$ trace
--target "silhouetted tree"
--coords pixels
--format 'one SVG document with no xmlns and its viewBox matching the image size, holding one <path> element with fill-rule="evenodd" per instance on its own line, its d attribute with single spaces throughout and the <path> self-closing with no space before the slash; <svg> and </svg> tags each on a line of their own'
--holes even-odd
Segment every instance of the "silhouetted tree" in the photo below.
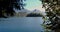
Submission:
<svg viewBox="0 0 60 32">
<path fill-rule="evenodd" d="M 25 0 L 0 0 L 0 17 L 5 17 L 5 15 L 10 16 L 8 15 L 13 16 L 15 12 L 13 9 L 13 8 L 20 9 L 21 11 L 22 8 L 20 7 L 23 7 L 23 1 Z"/>
</svg>

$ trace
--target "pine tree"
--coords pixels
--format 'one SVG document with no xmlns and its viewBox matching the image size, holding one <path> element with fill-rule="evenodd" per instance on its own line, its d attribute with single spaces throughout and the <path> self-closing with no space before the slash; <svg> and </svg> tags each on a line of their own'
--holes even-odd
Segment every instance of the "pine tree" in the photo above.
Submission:
<svg viewBox="0 0 60 32">
<path fill-rule="evenodd" d="M 20 9 L 21 11 L 22 8 L 20 7 L 23 7 L 23 1 L 25 0 L 0 0 L 0 17 L 5 17 L 4 14 L 8 15 L 7 16 L 11 15 L 9 16 L 13 16 L 15 12 L 13 9 L 13 8 Z M 21 2 L 22 2 L 22 3 L 21 4 Z"/>
</svg>

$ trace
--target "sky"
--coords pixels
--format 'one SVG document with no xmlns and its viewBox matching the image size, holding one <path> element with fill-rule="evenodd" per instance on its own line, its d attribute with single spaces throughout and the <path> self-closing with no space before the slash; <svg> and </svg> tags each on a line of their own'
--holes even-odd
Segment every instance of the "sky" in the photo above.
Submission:
<svg viewBox="0 0 60 32">
<path fill-rule="evenodd" d="M 25 9 L 27 9 L 31 11 L 35 9 L 37 9 L 44 12 L 44 8 L 42 8 L 42 4 L 41 1 L 37 0 L 26 0 L 25 2 L 26 4 Z"/>
</svg>

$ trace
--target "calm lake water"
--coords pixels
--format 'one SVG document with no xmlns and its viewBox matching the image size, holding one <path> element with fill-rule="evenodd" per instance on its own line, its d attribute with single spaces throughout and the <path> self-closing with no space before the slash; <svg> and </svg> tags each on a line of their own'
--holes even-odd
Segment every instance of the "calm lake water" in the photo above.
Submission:
<svg viewBox="0 0 60 32">
<path fill-rule="evenodd" d="M 44 28 L 40 25 L 44 22 L 43 21 L 42 17 L 13 17 L 9 18 L 0 18 L 0 32 L 43 32 L 44 30 Z"/>
</svg>

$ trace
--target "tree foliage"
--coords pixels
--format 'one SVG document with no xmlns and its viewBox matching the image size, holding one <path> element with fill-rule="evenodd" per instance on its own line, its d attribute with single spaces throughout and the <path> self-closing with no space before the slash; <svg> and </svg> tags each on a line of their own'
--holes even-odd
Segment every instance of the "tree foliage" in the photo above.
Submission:
<svg viewBox="0 0 60 32">
<path fill-rule="evenodd" d="M 43 5 L 43 9 L 44 7 L 47 15 L 45 16 L 49 17 L 49 21 L 52 22 L 48 25 L 51 25 L 51 29 L 60 29 L 60 0 L 41 0 Z"/>
<path fill-rule="evenodd" d="M 5 15 L 10 16 L 8 15 L 13 16 L 15 12 L 13 9 L 14 8 L 22 10 L 20 9 L 24 8 L 23 5 L 24 5 L 23 2 L 25 0 L 0 0 L 0 17 L 4 17 Z"/>
</svg>

